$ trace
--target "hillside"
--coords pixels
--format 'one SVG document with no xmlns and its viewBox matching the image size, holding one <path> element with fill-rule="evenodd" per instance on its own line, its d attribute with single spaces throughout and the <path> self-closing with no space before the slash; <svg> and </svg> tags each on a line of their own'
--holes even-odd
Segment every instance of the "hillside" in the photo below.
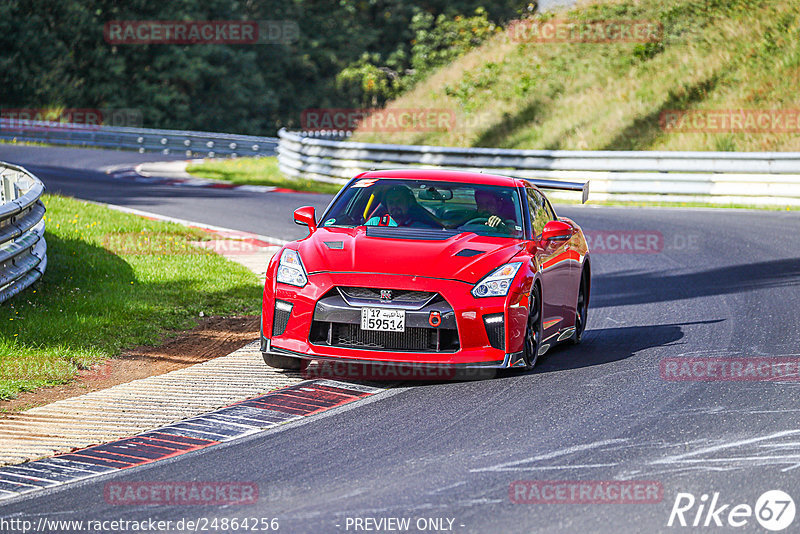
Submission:
<svg viewBox="0 0 800 534">
<path fill-rule="evenodd" d="M 537 15 L 526 24 L 541 23 L 551 17 L 581 22 L 654 21 L 663 29 L 660 38 L 652 42 L 525 42 L 506 31 L 422 81 L 411 91 L 390 103 L 388 109 L 448 109 L 455 115 L 454 127 L 444 132 L 356 132 L 354 140 L 418 144 L 545 149 L 638 150 L 800 150 L 798 116 L 800 105 L 800 15 L 796 1 L 704 0 L 614 0 L 585 5 L 572 11 L 549 16 Z M 682 122 L 670 130 L 667 113 L 676 110 L 690 110 L 704 122 Z M 732 132 L 720 121 L 732 115 L 723 110 L 749 110 L 743 126 Z M 752 115 L 762 109 L 769 119 Z"/>
</svg>

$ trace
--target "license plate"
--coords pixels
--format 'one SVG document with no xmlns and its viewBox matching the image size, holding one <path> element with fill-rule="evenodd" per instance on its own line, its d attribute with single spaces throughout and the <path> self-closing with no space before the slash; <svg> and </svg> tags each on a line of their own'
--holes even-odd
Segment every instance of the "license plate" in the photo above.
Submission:
<svg viewBox="0 0 800 534">
<path fill-rule="evenodd" d="M 405 310 L 377 308 L 361 308 L 361 330 L 367 330 L 397 332 L 404 332 L 405 328 Z"/>
</svg>

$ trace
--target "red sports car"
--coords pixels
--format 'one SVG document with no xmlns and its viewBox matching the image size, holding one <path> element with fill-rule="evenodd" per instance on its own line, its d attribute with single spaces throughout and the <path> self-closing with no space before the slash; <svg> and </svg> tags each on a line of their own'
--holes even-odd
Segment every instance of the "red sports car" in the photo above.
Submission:
<svg viewBox="0 0 800 534">
<path fill-rule="evenodd" d="M 582 190 L 585 202 L 589 185 L 465 172 L 417 169 L 367 172 L 353 178 L 335 197 L 318 222 L 313 207 L 298 208 L 293 215 L 296 223 L 309 226 L 308 237 L 285 245 L 269 262 L 263 300 L 261 348 L 266 364 L 283 369 L 298 369 L 302 359 L 442 366 L 461 368 L 532 368 L 539 357 L 558 341 L 580 342 L 586 323 L 591 284 L 590 256 L 582 230 L 572 220 L 558 217 L 540 188 Z"/>
</svg>

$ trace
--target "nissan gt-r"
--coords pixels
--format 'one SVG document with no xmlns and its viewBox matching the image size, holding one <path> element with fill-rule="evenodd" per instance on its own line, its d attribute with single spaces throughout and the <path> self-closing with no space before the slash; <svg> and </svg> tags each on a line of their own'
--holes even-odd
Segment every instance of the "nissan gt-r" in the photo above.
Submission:
<svg viewBox="0 0 800 534">
<path fill-rule="evenodd" d="M 263 297 L 261 350 L 268 366 L 298 370 L 302 360 L 338 360 L 350 362 L 442 366 L 458 368 L 532 368 L 540 355 L 559 342 L 579 343 L 585 330 L 591 285 L 590 255 L 581 227 L 568 218 L 558 217 L 541 189 L 579 190 L 585 202 L 589 185 L 468 172 L 418 169 L 366 172 L 355 177 L 342 188 L 318 220 L 313 207 L 299 207 L 294 213 L 294 222 L 308 226 L 309 236 L 285 245 L 269 262 Z"/>
</svg>

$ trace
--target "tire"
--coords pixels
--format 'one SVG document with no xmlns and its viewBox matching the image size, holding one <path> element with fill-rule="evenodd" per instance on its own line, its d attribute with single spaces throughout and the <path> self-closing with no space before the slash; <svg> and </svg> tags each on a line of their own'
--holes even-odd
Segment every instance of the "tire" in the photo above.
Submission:
<svg viewBox="0 0 800 534">
<path fill-rule="evenodd" d="M 275 368 L 287 370 L 301 370 L 301 359 L 289 356 L 286 356 L 262 352 L 263 359 L 267 365 Z"/>
<path fill-rule="evenodd" d="M 534 284 L 531 294 L 532 305 L 529 308 L 529 312 L 524 344 L 524 349 L 525 369 L 530 370 L 534 368 L 538 358 L 538 352 L 541 345 L 542 337 L 542 327 L 541 298 L 539 286 Z"/>
<path fill-rule="evenodd" d="M 585 269 L 582 274 L 577 297 L 575 324 L 575 331 L 569 340 L 573 344 L 577 344 L 581 343 L 583 334 L 585 330 L 588 313 L 588 277 L 587 272 Z"/>
</svg>

